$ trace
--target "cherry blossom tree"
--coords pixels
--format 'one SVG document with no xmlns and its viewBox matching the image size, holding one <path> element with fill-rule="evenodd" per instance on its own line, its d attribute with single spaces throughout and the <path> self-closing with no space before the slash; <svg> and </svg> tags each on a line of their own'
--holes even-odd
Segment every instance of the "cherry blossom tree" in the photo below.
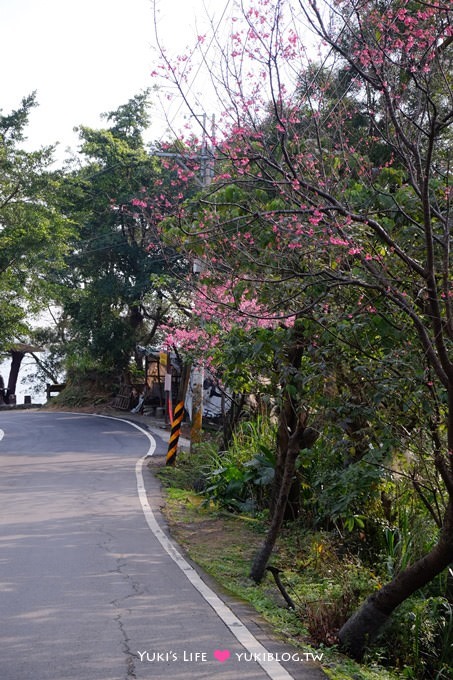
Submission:
<svg viewBox="0 0 453 680">
<path fill-rule="evenodd" d="M 451 127 L 453 123 L 453 8 L 450 2 L 414 0 L 337 0 L 333 2 L 260 0 L 242 5 L 233 16 L 229 42 L 221 43 L 216 32 L 199 40 L 200 63 L 209 65 L 209 81 L 221 107 L 216 133 L 210 139 L 216 175 L 199 201 L 182 212 L 176 229 L 187 257 L 204 262 L 203 292 L 198 281 L 196 288 L 220 320 L 224 314 L 295 329 L 287 348 L 287 377 L 295 375 L 305 349 L 299 325 L 323 308 L 325 323 L 336 324 L 357 312 L 382 315 L 401 330 L 399 351 L 405 353 L 407 336 L 418 343 L 418 361 L 407 378 L 426 372 L 426 394 L 433 407 L 427 427 L 431 433 L 432 461 L 447 496 L 436 545 L 370 597 L 338 633 L 343 646 L 357 658 L 385 620 L 402 601 L 449 566 L 453 559 L 453 288 L 451 253 Z M 286 438 L 280 479 L 291 480 L 298 451 L 310 446 L 309 410 L 302 396 L 289 389 L 281 412 L 289 414 L 281 426 Z M 163 52 L 162 70 L 193 113 L 196 105 L 191 98 L 191 60 L 173 61 Z M 252 577 L 260 579 L 281 524 L 289 486 L 281 483 L 270 534 L 252 568 Z"/>
</svg>

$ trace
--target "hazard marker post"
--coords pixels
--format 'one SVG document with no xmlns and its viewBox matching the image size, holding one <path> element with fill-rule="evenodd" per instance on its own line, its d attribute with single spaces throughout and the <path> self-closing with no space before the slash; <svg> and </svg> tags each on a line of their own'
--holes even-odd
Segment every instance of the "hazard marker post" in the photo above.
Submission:
<svg viewBox="0 0 453 680">
<path fill-rule="evenodd" d="M 168 447 L 166 459 L 166 466 L 175 466 L 179 439 L 181 431 L 181 427 L 184 416 L 185 397 L 189 381 L 191 366 L 190 364 L 185 364 L 182 369 L 177 403 L 173 413 L 173 419 Z"/>
</svg>

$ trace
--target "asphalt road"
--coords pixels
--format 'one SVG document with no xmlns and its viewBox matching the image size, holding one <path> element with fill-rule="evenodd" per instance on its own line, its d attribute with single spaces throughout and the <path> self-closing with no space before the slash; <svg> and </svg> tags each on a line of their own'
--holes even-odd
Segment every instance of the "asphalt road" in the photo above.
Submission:
<svg viewBox="0 0 453 680">
<path fill-rule="evenodd" d="M 168 536 L 159 509 L 159 486 L 146 466 L 145 455 L 165 455 L 166 445 L 155 433 L 152 437 L 137 425 L 120 420 L 82 414 L 6 410 L 0 412 L 0 601 L 1 605 L 0 680 L 121 680 L 217 678 L 221 680 L 288 680 L 324 678 L 324 674 L 310 661 L 311 656 L 272 642 L 245 614 L 245 623 L 212 590 L 182 556 Z"/>
</svg>

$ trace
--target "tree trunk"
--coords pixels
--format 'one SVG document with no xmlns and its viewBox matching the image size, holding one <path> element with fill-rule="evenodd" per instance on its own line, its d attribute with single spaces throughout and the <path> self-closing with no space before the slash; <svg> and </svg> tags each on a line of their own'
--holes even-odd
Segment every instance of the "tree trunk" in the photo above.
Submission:
<svg viewBox="0 0 453 680">
<path fill-rule="evenodd" d="M 284 520 L 287 503 L 296 470 L 296 461 L 301 449 L 308 447 L 315 442 L 314 429 L 305 427 L 306 417 L 304 413 L 299 419 L 298 423 L 294 432 L 289 439 L 282 479 L 272 518 L 271 524 L 264 542 L 254 559 L 251 570 L 250 576 L 255 582 L 259 583 L 263 578 L 267 564 L 281 529 Z"/>
<path fill-rule="evenodd" d="M 286 459 L 291 436 L 296 432 L 298 426 L 297 403 L 297 398 L 293 397 L 289 391 L 285 390 L 281 409 L 278 420 L 277 441 L 277 455 L 270 507 L 270 515 L 274 515 L 286 466 Z M 292 484 L 285 507 L 284 520 L 293 520 L 300 514 L 300 480 L 295 478 L 295 469 Z M 300 326 L 296 325 L 294 329 L 294 335 L 288 351 L 288 366 L 297 371 L 300 367 L 304 349 Z"/>
<path fill-rule="evenodd" d="M 225 415 L 223 425 L 222 450 L 226 451 L 229 447 L 232 441 L 233 434 L 238 424 L 245 401 L 245 395 L 234 393 L 231 398 L 231 406 L 229 412 Z"/>
<path fill-rule="evenodd" d="M 291 435 L 295 430 L 297 422 L 295 407 L 293 401 L 290 396 L 286 393 L 284 400 L 278 419 L 277 440 L 277 454 L 270 506 L 270 515 L 273 516 L 278 499 L 283 479 L 288 451 L 289 442 Z"/>
<path fill-rule="evenodd" d="M 349 655 L 358 660 L 362 658 L 366 647 L 375 637 L 394 609 L 415 592 L 428 583 L 450 565 L 453 560 L 453 499 L 450 498 L 446 511 L 443 524 L 438 543 L 429 553 L 401 572 L 389 583 L 368 598 L 362 606 L 348 619 L 339 632 L 340 644 Z"/>
<path fill-rule="evenodd" d="M 12 359 L 7 388 L 7 399 L 9 399 L 9 396 L 15 394 L 16 392 L 17 381 L 20 368 L 23 359 L 26 353 L 19 351 L 13 350 L 11 351 Z"/>
</svg>

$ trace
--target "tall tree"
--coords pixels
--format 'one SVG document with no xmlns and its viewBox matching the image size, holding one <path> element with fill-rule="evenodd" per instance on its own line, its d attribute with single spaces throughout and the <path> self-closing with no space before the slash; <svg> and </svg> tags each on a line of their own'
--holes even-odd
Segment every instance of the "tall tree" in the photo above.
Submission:
<svg viewBox="0 0 453 680">
<path fill-rule="evenodd" d="M 158 227 L 171 206 L 167 197 L 176 193 L 174 178 L 170 170 L 166 170 L 160 159 L 146 149 L 142 136 L 150 122 L 148 112 L 148 91 L 136 96 L 116 111 L 104 115 L 109 127 L 98 130 L 80 127 L 81 146 L 80 151 L 81 166 L 67 175 L 62 207 L 77 226 L 78 236 L 67 264 L 64 309 L 70 323 L 71 346 L 111 375 L 117 377 L 126 370 L 137 346 L 150 343 L 167 313 L 176 284 L 166 281 L 165 275 L 173 266 L 176 270 L 183 265 L 172 249 L 161 244 Z"/>
<path fill-rule="evenodd" d="M 446 497 L 437 544 L 373 595 L 339 633 L 343 645 L 356 657 L 398 604 L 438 574 L 453 561 L 453 288 L 451 254 L 451 127 L 453 123 L 452 62 L 453 15 L 450 3 L 398 0 L 383 4 L 374 0 L 341 0 L 331 3 L 277 1 L 244 5 L 242 25 L 237 20 L 228 45 L 221 46 L 220 70 L 211 77 L 222 98 L 224 143 L 217 143 L 219 201 L 213 187 L 205 200 L 205 213 L 197 223 L 185 224 L 186 249 L 203 242 L 207 270 L 228 284 L 228 295 L 216 298 L 221 308 L 239 309 L 245 300 L 257 300 L 256 318 L 281 319 L 309 318 L 310 312 L 325 310 L 324 325 L 335 324 L 345 329 L 358 308 L 372 318 L 377 314 L 400 332 L 394 336 L 400 356 L 408 355 L 407 335 L 418 342 L 419 351 L 410 355 L 419 363 L 407 363 L 408 379 L 415 386 L 425 374 L 424 391 L 431 410 L 419 427 L 431 431 L 431 462 L 443 484 Z M 306 52 L 307 26 L 327 47 L 320 67 L 309 63 Z M 289 439 L 301 446 L 300 427 L 306 425 L 304 399 L 295 400 L 292 407 L 297 409 Z M 183 74 L 173 66 L 168 73 L 191 108 Z M 291 472 L 294 458 L 288 445 L 284 470 Z"/>
<path fill-rule="evenodd" d="M 45 306 L 51 296 L 48 278 L 54 267 L 61 267 L 71 226 L 58 209 L 56 199 L 61 181 L 61 173 L 51 169 L 53 148 L 49 147 L 34 151 L 26 150 L 26 129 L 31 110 L 37 104 L 34 93 L 22 100 L 20 107 L 8 114 L 0 114 L 0 317 L 0 342 L 4 350 L 16 342 L 27 338 L 30 332 L 29 323 L 30 314 L 37 313 Z"/>
</svg>

